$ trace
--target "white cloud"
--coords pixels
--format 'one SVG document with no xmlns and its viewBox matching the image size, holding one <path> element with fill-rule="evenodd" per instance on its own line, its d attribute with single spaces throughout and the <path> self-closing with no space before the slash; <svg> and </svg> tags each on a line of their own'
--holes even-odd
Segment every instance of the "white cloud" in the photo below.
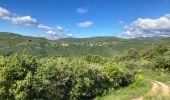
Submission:
<svg viewBox="0 0 170 100">
<path fill-rule="evenodd" d="M 63 31 L 63 27 L 61 26 L 57 26 L 56 28 L 58 32 L 62 32 Z"/>
<path fill-rule="evenodd" d="M 76 24 L 80 27 L 89 27 L 93 25 L 93 22 L 91 21 L 86 21 L 84 22 L 78 23 Z"/>
<path fill-rule="evenodd" d="M 43 34 L 39 36 L 45 38 L 52 40 L 60 39 L 61 38 L 58 34 L 52 35 L 50 35 L 46 33 L 47 34 Z"/>
<path fill-rule="evenodd" d="M 121 25 L 124 25 L 125 24 L 124 21 L 119 21 L 120 26 Z"/>
<path fill-rule="evenodd" d="M 86 8 L 78 8 L 77 11 L 77 13 L 84 14 L 88 12 L 88 9 Z"/>
<path fill-rule="evenodd" d="M 69 36 L 73 36 L 73 34 L 69 33 L 70 34 L 66 34 Z"/>
<path fill-rule="evenodd" d="M 166 15 L 161 17 L 157 19 L 150 19 L 148 18 L 144 19 L 140 18 L 135 21 L 131 24 L 127 26 L 125 26 L 125 30 L 124 35 L 126 35 L 126 36 L 134 38 L 135 37 L 145 37 L 160 36 L 164 36 L 169 37 L 170 35 L 170 14 L 168 14 Z"/>
<path fill-rule="evenodd" d="M 46 32 L 48 35 L 56 35 L 56 33 L 57 32 L 53 31 L 50 30 Z"/>
<path fill-rule="evenodd" d="M 36 27 L 39 29 L 46 30 L 52 30 L 52 28 L 48 26 L 42 25 L 44 24 L 40 24 Z"/>
<path fill-rule="evenodd" d="M 8 21 L 12 23 L 13 24 L 17 24 L 15 25 L 22 24 L 29 25 L 36 24 L 37 23 L 36 19 L 33 18 L 29 16 L 19 16 L 13 13 L 12 13 L 6 9 L 1 7 L 0 8 L 0 18 Z"/>
<path fill-rule="evenodd" d="M 65 29 L 66 32 L 69 32 L 69 29 Z"/>
<path fill-rule="evenodd" d="M 29 16 L 22 16 L 20 17 L 15 17 L 8 19 L 10 20 L 12 24 L 14 24 L 18 25 L 19 24 L 32 25 L 37 23 L 36 19 L 32 18 Z"/>
<path fill-rule="evenodd" d="M 12 13 L 6 9 L 2 7 L 0 7 L 0 18 L 9 22 L 12 24 L 18 25 L 22 24 L 25 25 L 29 25 L 37 28 L 38 29 L 44 30 L 46 31 L 45 36 L 46 38 L 51 39 L 56 39 L 61 38 L 63 34 L 66 34 L 67 35 L 69 31 L 68 29 L 64 29 L 62 26 L 58 26 L 55 28 L 42 24 L 38 24 L 37 20 L 36 19 L 31 17 L 32 16 L 20 16 L 14 13 Z"/>
<path fill-rule="evenodd" d="M 9 18 L 12 14 L 7 10 L 1 7 L 0 8 L 0 17 L 3 18 L 7 18 L 8 17 Z"/>
<path fill-rule="evenodd" d="M 69 33 L 69 29 L 65 29 L 61 26 L 57 26 L 55 31 L 55 28 L 54 30 L 52 29 L 47 31 L 45 37 L 49 39 L 56 40 L 54 39 L 65 38 L 73 36 L 71 35 L 73 34 Z"/>
</svg>

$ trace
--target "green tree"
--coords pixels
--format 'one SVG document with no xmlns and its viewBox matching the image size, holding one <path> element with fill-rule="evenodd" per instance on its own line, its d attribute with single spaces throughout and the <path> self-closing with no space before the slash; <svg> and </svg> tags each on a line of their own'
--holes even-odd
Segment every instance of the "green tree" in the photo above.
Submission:
<svg viewBox="0 0 170 100">
<path fill-rule="evenodd" d="M 0 98 L 3 99 L 15 99 L 19 100 L 24 99 L 32 99 L 33 97 L 34 91 L 32 87 L 33 77 L 33 76 L 35 72 L 37 67 L 38 67 L 38 62 L 37 64 L 36 59 L 27 54 L 23 54 L 21 55 L 17 55 L 12 57 L 6 58 L 1 57 L 0 62 Z"/>
<path fill-rule="evenodd" d="M 87 55 L 89 56 L 85 56 L 85 60 L 90 63 L 95 63 L 104 64 L 106 61 L 107 60 L 97 55 Z"/>
<path fill-rule="evenodd" d="M 168 50 L 167 46 L 162 45 L 158 45 L 156 46 L 152 46 L 149 48 L 145 48 L 147 49 L 142 50 L 141 54 L 140 52 L 141 57 L 148 59 L 152 59 L 158 57 L 156 56 L 160 56 L 163 55 L 167 50 L 168 52 Z"/>
<path fill-rule="evenodd" d="M 137 49 L 131 48 L 127 50 L 122 54 L 120 55 L 115 57 L 114 60 L 119 61 L 119 62 L 122 61 L 134 60 L 138 60 L 139 58 L 139 51 Z"/>
<path fill-rule="evenodd" d="M 105 64 L 105 65 L 102 69 L 103 74 L 106 75 L 110 82 L 109 82 L 111 86 L 112 87 L 116 88 L 119 87 L 126 86 L 132 82 L 133 82 L 133 74 L 131 73 L 127 70 L 121 67 L 118 63 L 113 62 L 109 62 Z"/>
</svg>

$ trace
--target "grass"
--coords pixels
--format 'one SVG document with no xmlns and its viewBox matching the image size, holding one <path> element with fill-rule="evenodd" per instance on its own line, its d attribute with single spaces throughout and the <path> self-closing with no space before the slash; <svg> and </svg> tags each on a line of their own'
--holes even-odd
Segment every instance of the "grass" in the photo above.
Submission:
<svg viewBox="0 0 170 100">
<path fill-rule="evenodd" d="M 134 98 L 139 97 L 147 93 L 151 87 L 152 85 L 151 81 L 146 79 L 142 79 L 144 80 L 138 80 L 132 84 L 127 87 L 121 88 L 117 90 L 112 89 L 109 91 L 107 95 L 101 97 L 97 97 L 96 100 L 128 100 Z"/>
<path fill-rule="evenodd" d="M 170 73 L 166 71 L 154 71 L 151 69 L 147 69 L 141 73 L 144 77 L 144 78 L 156 81 L 159 81 L 164 83 L 168 85 L 170 85 Z"/>
<path fill-rule="evenodd" d="M 140 71 L 137 75 L 139 79 L 140 76 L 141 79 L 126 87 L 115 90 L 116 89 L 110 89 L 108 93 L 106 93 L 108 94 L 100 97 L 97 97 L 96 100 L 129 100 L 133 98 L 137 98 L 143 96 L 147 93 L 152 86 L 152 82 L 155 81 L 159 81 L 164 83 L 170 86 L 170 73 L 165 71 L 161 71 L 157 72 L 158 71 L 154 71 L 151 69 L 142 69 L 141 72 Z M 169 100 L 168 98 L 164 96 L 160 93 L 153 97 L 154 96 L 145 96 L 144 99 L 145 100 Z"/>
</svg>

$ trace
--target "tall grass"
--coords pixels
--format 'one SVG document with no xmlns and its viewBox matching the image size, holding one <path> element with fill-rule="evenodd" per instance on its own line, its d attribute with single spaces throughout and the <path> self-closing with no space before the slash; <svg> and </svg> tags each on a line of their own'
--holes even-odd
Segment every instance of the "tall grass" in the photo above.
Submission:
<svg viewBox="0 0 170 100">
<path fill-rule="evenodd" d="M 142 79 L 144 80 L 138 80 L 132 84 L 127 87 L 121 88 L 116 90 L 114 89 L 109 90 L 109 93 L 108 91 L 107 95 L 101 97 L 97 97 L 96 100 L 128 100 L 134 98 L 136 98 L 142 96 L 148 92 L 152 85 L 151 81 L 146 79 Z"/>
</svg>

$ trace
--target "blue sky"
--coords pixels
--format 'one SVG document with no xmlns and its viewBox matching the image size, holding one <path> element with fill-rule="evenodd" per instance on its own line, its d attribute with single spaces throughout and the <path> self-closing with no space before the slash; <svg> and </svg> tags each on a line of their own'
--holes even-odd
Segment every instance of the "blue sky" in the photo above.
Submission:
<svg viewBox="0 0 170 100">
<path fill-rule="evenodd" d="M 170 11 L 170 0 L 0 0 L 0 31 L 12 32 L 17 33 L 24 35 L 34 36 L 38 37 L 41 36 L 53 39 L 60 37 L 67 37 L 71 36 L 76 37 L 83 37 L 104 36 L 111 36 L 113 35 L 122 37 L 161 36 L 170 36 L 170 24 L 168 24 L 170 21 L 169 17 Z"/>
</svg>

